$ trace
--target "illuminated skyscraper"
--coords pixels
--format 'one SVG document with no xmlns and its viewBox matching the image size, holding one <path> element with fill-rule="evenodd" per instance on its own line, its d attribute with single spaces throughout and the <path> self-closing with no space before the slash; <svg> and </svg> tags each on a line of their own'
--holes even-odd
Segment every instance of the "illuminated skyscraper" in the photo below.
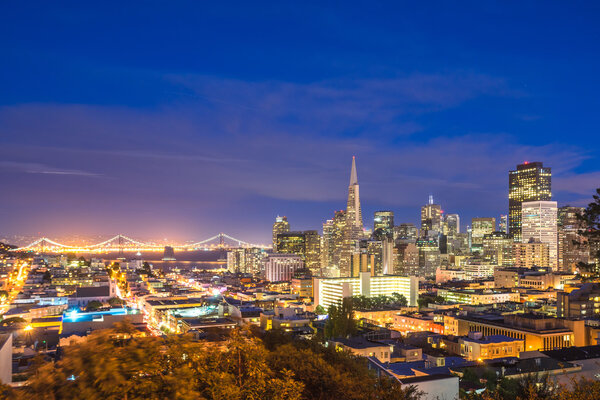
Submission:
<svg viewBox="0 0 600 400">
<path fill-rule="evenodd" d="M 305 239 L 305 267 L 309 269 L 313 274 L 317 273 L 320 268 L 321 248 L 321 238 L 318 231 L 314 230 L 304 231 Z"/>
<path fill-rule="evenodd" d="M 409 242 L 416 242 L 418 235 L 418 228 L 414 224 L 408 223 L 404 223 L 394 227 L 394 239 Z"/>
<path fill-rule="evenodd" d="M 498 227 L 497 231 L 504 233 L 508 233 L 508 215 L 502 214 L 498 222 Z"/>
<path fill-rule="evenodd" d="M 348 222 L 349 226 L 360 228 L 362 231 L 363 225 L 362 215 L 360 201 L 359 188 L 356 167 L 355 158 L 353 155 L 351 169 L 350 182 L 348 191 L 347 210 L 346 210 Z"/>
<path fill-rule="evenodd" d="M 276 243 L 277 253 L 295 254 L 301 256 L 304 261 L 306 248 L 305 243 L 305 236 L 304 232 L 286 232 L 277 234 Z"/>
<path fill-rule="evenodd" d="M 448 214 L 445 216 L 445 220 L 447 231 L 443 233 L 449 236 L 453 236 L 459 233 L 460 233 L 460 218 L 458 214 Z"/>
<path fill-rule="evenodd" d="M 495 231 L 495 218 L 491 217 L 489 218 L 472 218 L 471 237 L 471 251 L 482 252 L 483 240 L 484 235 L 488 235 Z"/>
<path fill-rule="evenodd" d="M 275 224 L 274 222 L 272 231 L 273 241 L 273 251 L 277 251 L 277 235 L 281 233 L 285 233 L 290 231 L 290 226 L 287 220 L 287 217 L 283 216 L 284 217 L 277 216 L 276 219 Z"/>
<path fill-rule="evenodd" d="M 509 171 L 509 215 L 508 217 L 509 229 L 508 233 L 512 234 L 516 241 L 521 241 L 522 237 L 521 233 L 522 215 L 522 210 L 521 203 L 531 201 L 547 201 L 551 200 L 551 168 L 544 168 L 542 162 L 526 162 L 517 166 L 517 170 Z"/>
<path fill-rule="evenodd" d="M 442 230 L 442 215 L 441 206 L 435 203 L 434 205 L 433 196 L 429 196 L 429 200 L 427 205 L 423 206 L 421 210 L 421 237 L 432 236 L 437 236 Z"/>
<path fill-rule="evenodd" d="M 505 233 L 500 231 L 497 231 L 492 233 L 484 235 L 482 242 L 482 253 L 485 258 L 502 267 L 510 267 L 514 265 L 513 246 L 514 241 L 511 235 Z"/>
<path fill-rule="evenodd" d="M 522 203 L 522 241 L 527 242 L 534 240 L 547 245 L 549 258 L 548 266 L 553 270 L 557 270 L 558 266 L 557 206 L 556 201 L 532 201 Z"/>
<path fill-rule="evenodd" d="M 343 231 L 343 242 L 339 254 L 339 267 L 341 276 L 350 276 L 352 272 L 351 269 L 351 262 L 352 254 L 357 251 L 357 247 L 358 241 L 364 239 L 363 225 L 356 166 L 355 157 L 353 157 L 351 170 L 346 213 L 346 222 Z"/>
<path fill-rule="evenodd" d="M 376 211 L 374 215 L 374 225 L 373 232 L 376 233 L 379 229 L 383 234 L 389 235 L 393 233 L 394 223 L 394 215 L 392 211 Z"/>
</svg>

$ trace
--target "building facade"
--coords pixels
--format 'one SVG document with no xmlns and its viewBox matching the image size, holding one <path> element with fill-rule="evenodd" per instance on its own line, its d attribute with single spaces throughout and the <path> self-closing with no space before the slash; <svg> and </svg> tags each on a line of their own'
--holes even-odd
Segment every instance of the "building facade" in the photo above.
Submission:
<svg viewBox="0 0 600 400">
<path fill-rule="evenodd" d="M 532 201 L 522 203 L 522 242 L 528 242 L 532 240 L 541 242 L 548 246 L 548 266 L 554 270 L 558 270 L 558 243 L 557 220 L 557 203 L 553 201 Z"/>
<path fill-rule="evenodd" d="M 320 305 L 326 308 L 331 305 L 335 305 L 342 301 L 343 298 L 358 295 L 363 295 L 369 297 L 381 295 L 391 296 L 394 293 L 402 294 L 407 300 L 409 306 L 416 306 L 418 295 L 418 278 L 394 275 L 371 276 L 371 272 L 361 272 L 358 277 L 324 278 L 314 278 L 313 284 L 314 298 L 315 305 Z"/>
<path fill-rule="evenodd" d="M 509 196 L 508 233 L 512 234 L 515 240 L 521 242 L 521 229 L 522 203 L 530 201 L 547 201 L 551 200 L 551 169 L 543 166 L 543 162 L 527 162 L 518 165 L 515 171 L 509 171 Z"/>
</svg>

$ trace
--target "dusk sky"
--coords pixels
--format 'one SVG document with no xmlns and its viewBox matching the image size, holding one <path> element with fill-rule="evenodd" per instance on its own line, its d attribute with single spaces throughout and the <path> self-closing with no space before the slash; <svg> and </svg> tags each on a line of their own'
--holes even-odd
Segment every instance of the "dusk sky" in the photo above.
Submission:
<svg viewBox="0 0 600 400">
<path fill-rule="evenodd" d="M 12 1 L 0 6 L 0 234 L 40 234 L 53 237 L 70 234 L 124 234 L 142 238 L 204 239 L 221 231 L 248 241 L 269 243 L 274 217 L 286 214 L 293 230 L 316 229 L 337 210 L 345 207 L 352 154 L 356 156 L 365 226 L 372 226 L 374 210 L 393 209 L 397 222 L 418 222 L 420 210 L 430 193 L 447 213 L 460 213 L 463 227 L 473 218 L 507 214 L 508 171 L 523 161 L 541 161 L 552 169 L 553 199 L 561 205 L 586 205 L 600 182 L 600 2 L 459 2 L 441 2 L 333 3 L 328 7 L 319 2 L 36 2 Z"/>
</svg>

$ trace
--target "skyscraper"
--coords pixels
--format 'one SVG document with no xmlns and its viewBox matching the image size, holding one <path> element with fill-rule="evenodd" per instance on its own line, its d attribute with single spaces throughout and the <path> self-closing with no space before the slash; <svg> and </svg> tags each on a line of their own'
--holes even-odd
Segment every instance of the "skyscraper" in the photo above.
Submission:
<svg viewBox="0 0 600 400">
<path fill-rule="evenodd" d="M 374 214 L 374 226 L 373 231 L 374 233 L 379 230 L 383 233 L 390 236 L 393 232 L 394 224 L 394 215 L 392 211 L 376 211 Z"/>
<path fill-rule="evenodd" d="M 305 239 L 305 267 L 311 270 L 313 274 L 317 272 L 320 268 L 321 248 L 321 238 L 318 231 L 314 230 L 304 231 Z"/>
<path fill-rule="evenodd" d="M 281 233 L 285 233 L 290 231 L 290 226 L 287 220 L 287 217 L 283 216 L 284 217 L 277 216 L 276 219 L 275 224 L 274 222 L 272 231 L 273 247 L 273 251 L 277 251 L 277 235 Z"/>
<path fill-rule="evenodd" d="M 349 226 L 353 226 L 362 229 L 363 225 L 362 215 L 360 201 L 359 188 L 356 167 L 355 158 L 353 155 L 351 169 L 350 182 L 348 191 L 347 210 L 346 209 L 348 223 Z"/>
<path fill-rule="evenodd" d="M 471 251 L 482 252 L 483 240 L 484 235 L 488 235 L 495 231 L 495 218 L 490 217 L 488 218 L 472 218 L 472 224 L 471 231 L 472 229 Z"/>
<path fill-rule="evenodd" d="M 579 234 L 579 230 L 584 228 L 584 223 L 577 218 L 577 214 L 582 213 L 585 208 L 579 207 L 564 206 L 558 209 L 557 219 L 558 225 L 558 258 L 558 268 L 560 271 L 567 272 L 573 271 L 579 262 L 589 263 L 589 246 L 586 240 Z"/>
<path fill-rule="evenodd" d="M 532 201 L 522 203 L 522 225 L 521 230 L 523 242 L 528 242 L 532 240 L 540 242 L 547 245 L 549 258 L 548 266 L 553 270 L 557 270 L 558 265 L 557 204 L 555 201 Z"/>
<path fill-rule="evenodd" d="M 343 231 L 343 243 L 340 250 L 339 267 L 341 276 L 351 276 L 351 262 L 352 254 L 357 251 L 357 243 L 364 238 L 362 214 L 361 209 L 355 157 L 353 155 L 351 171 L 346 213 L 346 222 Z"/>
<path fill-rule="evenodd" d="M 429 203 L 422 207 L 421 212 L 421 234 L 423 237 L 430 236 L 436 236 L 441 233 L 442 227 L 442 215 L 441 206 L 435 203 L 434 205 L 433 196 L 429 196 Z"/>
<path fill-rule="evenodd" d="M 551 168 L 544 168 L 542 162 L 526 162 L 517 166 L 517 170 L 509 171 L 509 233 L 513 235 L 516 242 L 521 241 L 522 208 L 521 206 L 523 202 L 534 201 L 547 201 L 551 200 Z"/>
<path fill-rule="evenodd" d="M 304 232 L 290 232 L 279 233 L 277 236 L 276 243 L 277 253 L 295 254 L 301 256 L 304 261 L 305 255 L 306 247 L 305 243 L 306 241 Z"/>
<path fill-rule="evenodd" d="M 449 236 L 453 236 L 459 233 L 460 233 L 460 218 L 458 214 L 447 214 L 445 217 L 446 226 L 448 231 L 444 232 L 444 233 Z"/>
</svg>

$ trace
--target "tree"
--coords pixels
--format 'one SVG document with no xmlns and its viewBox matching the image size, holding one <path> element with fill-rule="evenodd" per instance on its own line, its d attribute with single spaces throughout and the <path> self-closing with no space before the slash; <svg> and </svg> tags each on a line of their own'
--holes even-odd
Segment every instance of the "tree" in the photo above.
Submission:
<svg viewBox="0 0 600 400">
<path fill-rule="evenodd" d="M 113 297 L 109 299 L 108 302 L 111 307 L 115 307 L 124 305 L 125 304 L 124 300 L 121 299 L 117 297 Z"/>
<path fill-rule="evenodd" d="M 128 340 L 114 340 L 118 330 L 92 332 L 87 341 L 65 347 L 63 357 L 55 362 L 39 360 L 33 369 L 27 386 L 15 389 L 0 385 L 1 398 L 28 400 L 82 399 L 172 399 L 243 400 L 247 399 L 284 400 L 306 400 L 310 399 L 333 400 L 345 399 L 352 400 L 370 399 L 416 400 L 421 396 L 412 387 L 401 387 L 399 382 L 386 376 L 380 378 L 369 369 L 365 359 L 324 347 L 314 341 L 293 341 L 289 336 L 271 348 L 265 347 L 262 340 L 248 331 L 234 330 L 229 341 L 221 346 L 199 342 L 184 336 L 132 338 Z"/>
<path fill-rule="evenodd" d="M 315 309 L 315 313 L 318 315 L 323 315 L 327 314 L 327 312 L 322 305 L 318 305 Z"/>
<path fill-rule="evenodd" d="M 581 230 L 578 230 L 578 234 L 587 239 L 588 244 L 592 250 L 589 254 L 597 260 L 600 260 L 600 188 L 598 188 L 593 196 L 594 201 L 590 203 L 581 214 L 578 214 L 578 218 L 582 224 Z"/>
<path fill-rule="evenodd" d="M 96 311 L 104 305 L 99 301 L 93 300 L 87 304 L 87 305 L 85 310 L 89 312 L 92 311 Z"/>
<path fill-rule="evenodd" d="M 344 298 L 340 304 L 336 305 L 331 305 L 328 310 L 328 320 L 325 326 L 325 338 L 346 337 L 356 334 L 357 328 L 357 324 L 354 315 L 353 303 L 352 298 Z"/>
<path fill-rule="evenodd" d="M 393 300 L 395 303 L 396 304 L 402 307 L 406 307 L 408 304 L 408 302 L 406 298 L 403 294 L 401 294 L 394 292 L 392 295 Z"/>
</svg>

